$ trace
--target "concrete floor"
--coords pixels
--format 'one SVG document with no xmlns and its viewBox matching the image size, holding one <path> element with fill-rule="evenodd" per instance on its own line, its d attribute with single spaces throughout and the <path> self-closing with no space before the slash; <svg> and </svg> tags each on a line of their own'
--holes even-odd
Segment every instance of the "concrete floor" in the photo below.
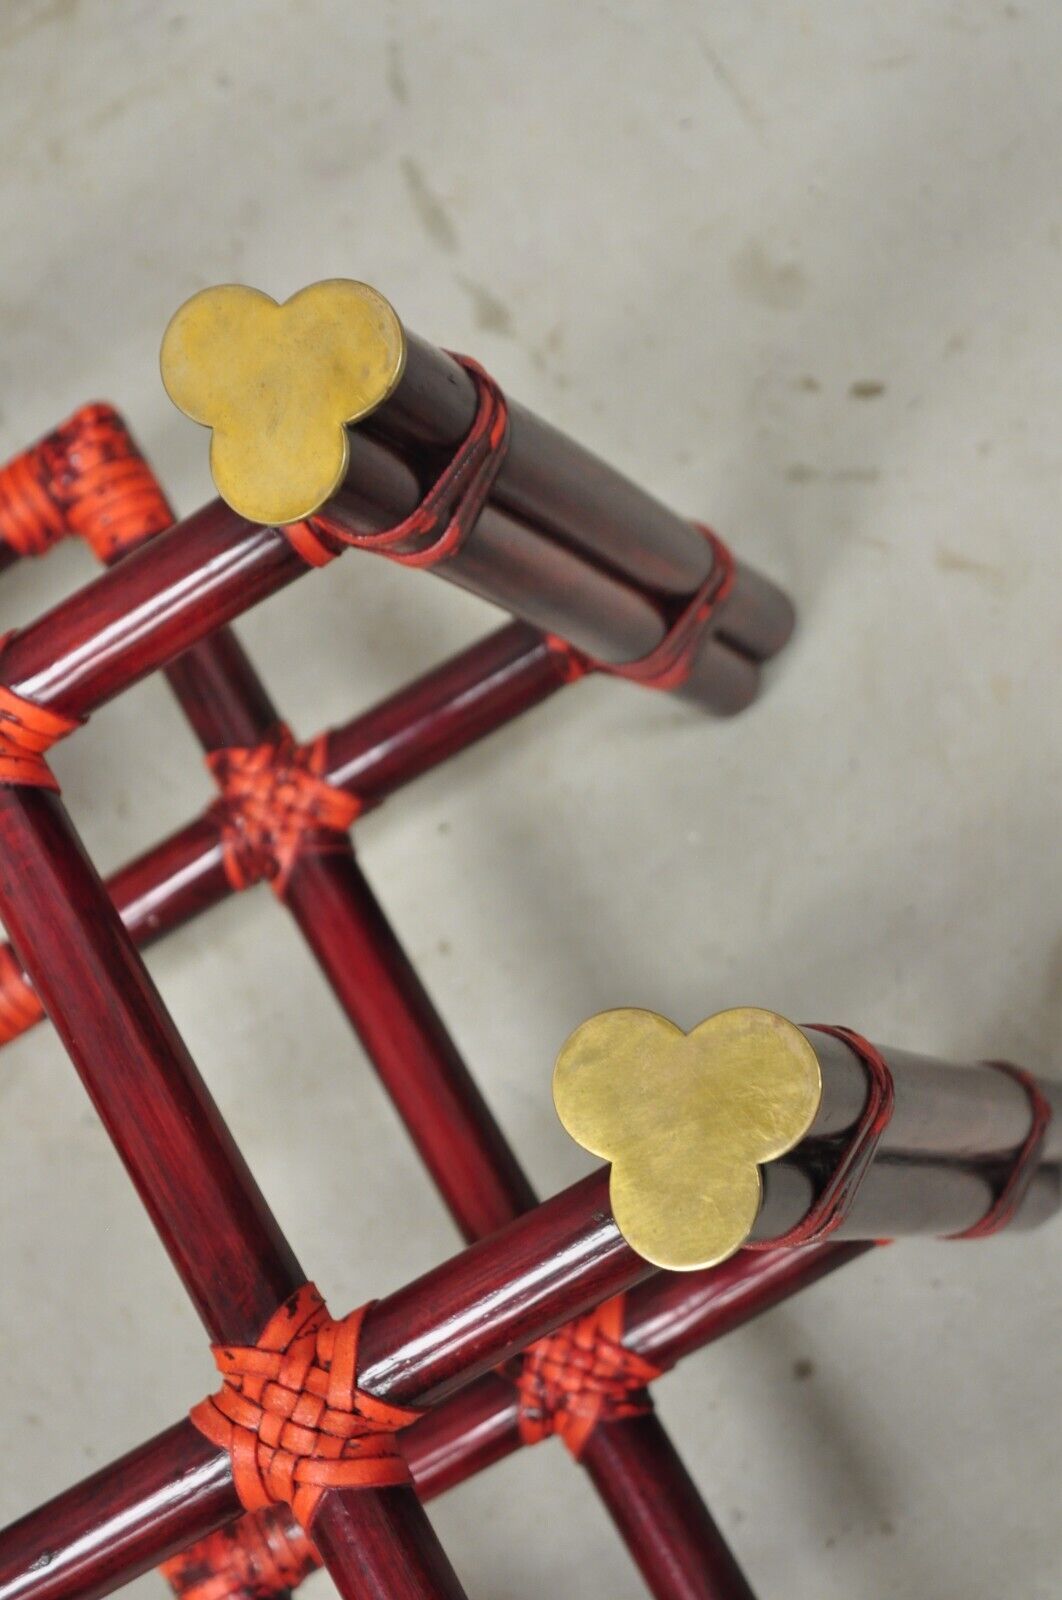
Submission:
<svg viewBox="0 0 1062 1600">
<path fill-rule="evenodd" d="M 879 1039 L 956 1057 L 996 1053 L 1057 1074 L 1062 1002 L 1057 805 L 1062 398 L 1058 382 L 1062 12 L 1048 0 L 913 3 L 536 4 L 8 0 L 0 15 L 4 215 L 0 448 L 10 454 L 84 400 L 102 394 L 122 406 L 185 511 L 209 495 L 204 437 L 169 406 L 155 374 L 166 318 L 197 287 L 237 278 L 281 296 L 329 274 L 368 278 L 428 337 L 479 355 L 514 394 L 722 533 L 797 596 L 803 628 L 761 705 L 732 723 L 707 724 L 668 702 L 607 681 L 584 684 L 397 798 L 359 831 L 365 867 L 539 1187 L 550 1193 L 588 1165 L 554 1120 L 547 1087 L 553 1054 L 575 1022 L 610 1004 L 646 1004 L 689 1025 L 718 1007 L 747 1002 L 852 1023 Z M 1062 1594 L 1059 1227 L 983 1245 L 902 1244 L 854 1266 L 707 1352 L 659 1384 L 659 1407 L 759 1593 L 795 1600 L 1042 1600 Z M 5 1521 L 172 1422 L 214 1379 L 200 1328 L 56 1042 L 44 1028 L 3 1055 L 1 1360 L 7 1373 Z M 149 965 L 285 1229 L 336 1307 L 397 1287 L 454 1249 L 452 1231 L 295 932 L 261 891 L 233 902 L 152 952 Z M 351 556 L 251 614 L 238 629 L 299 731 L 340 719 L 495 624 L 487 606 L 381 562 Z M 643 1590 L 587 1485 L 556 1445 L 526 1452 L 436 1504 L 431 1513 L 472 1596 L 632 1600 Z M 209 784 L 165 687 L 151 682 L 106 709 L 55 757 L 69 807 L 101 868 L 113 868 L 205 802 Z M 90 576 L 89 556 L 71 547 L 2 580 L 0 626 L 16 626 Z"/>
</svg>

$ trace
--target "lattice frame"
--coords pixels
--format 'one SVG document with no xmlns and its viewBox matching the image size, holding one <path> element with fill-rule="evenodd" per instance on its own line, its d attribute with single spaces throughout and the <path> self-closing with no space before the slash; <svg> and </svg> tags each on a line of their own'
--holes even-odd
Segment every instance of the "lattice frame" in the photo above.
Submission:
<svg viewBox="0 0 1062 1600">
<path fill-rule="evenodd" d="M 95 405 L 0 474 L 0 528 L 13 554 L 39 555 L 64 534 L 82 535 L 114 570 L 0 648 L 0 733 L 12 729 L 0 783 L 0 855 L 22 870 L 1 875 L 0 907 L 14 943 L 0 954 L 0 1030 L 10 1039 L 50 1013 L 242 1397 L 287 1385 L 294 1346 L 309 1339 L 322 1388 L 312 1423 L 289 1408 L 251 1464 L 238 1462 L 242 1412 L 223 1409 L 205 1434 L 184 1422 L 94 1480 L 90 1494 L 63 1496 L 13 1529 L 7 1548 L 16 1568 L 46 1519 L 63 1530 L 64 1550 L 40 1595 L 100 1594 L 159 1560 L 177 1591 L 196 1600 L 285 1592 L 322 1559 L 344 1594 L 459 1595 L 461 1591 L 419 1503 L 518 1447 L 557 1432 L 590 1474 L 655 1595 L 750 1595 L 748 1585 L 650 1405 L 648 1383 L 686 1353 L 873 1246 L 873 1240 L 795 1239 L 691 1275 L 653 1274 L 615 1229 L 601 1172 L 541 1206 L 358 867 L 347 832 L 358 817 L 408 781 L 601 665 L 554 634 L 515 621 L 343 727 L 298 745 L 225 623 L 339 547 L 326 515 L 309 534 L 253 527 L 214 505 L 180 527 L 120 417 Z M 362 1041 L 465 1240 L 484 1242 L 352 1319 L 327 1320 L 221 1120 L 135 950 L 231 893 L 265 879 L 292 914 Z M 34 739 L 37 712 L 64 733 L 134 680 L 164 667 L 220 786 L 210 808 L 103 885 L 88 862 Z M 332 1414 L 358 1423 L 317 1481 L 288 1482 L 296 1516 L 270 1500 L 285 1473 L 291 1428 L 327 1435 Z M 190 1472 L 203 1485 L 109 1543 L 78 1536 Z M 734 572 L 721 545 L 703 594 L 719 604 L 698 618 L 708 628 L 724 617 Z M 1013 1166 L 997 1172 L 993 1191 L 1018 1209 Z M 262 1334 L 283 1321 L 265 1374 Z M 1024 1140 L 1023 1186 L 1036 1166 Z"/>
</svg>

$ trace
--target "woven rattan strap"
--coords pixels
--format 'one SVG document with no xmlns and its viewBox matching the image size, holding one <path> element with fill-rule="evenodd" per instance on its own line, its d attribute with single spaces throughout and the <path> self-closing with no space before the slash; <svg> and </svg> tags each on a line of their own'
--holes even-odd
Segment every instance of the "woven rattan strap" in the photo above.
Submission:
<svg viewBox="0 0 1062 1600">
<path fill-rule="evenodd" d="M 413 512 L 392 528 L 362 535 L 353 533 L 328 514 L 327 507 L 307 521 L 288 525 L 282 530 L 294 548 L 309 565 L 320 566 L 333 559 L 342 545 L 371 550 L 405 566 L 431 567 L 453 556 L 472 530 L 504 460 L 508 437 L 508 410 L 503 393 L 493 379 L 471 358 L 454 356 L 472 378 L 477 394 L 476 412 L 468 434 Z"/>
<path fill-rule="evenodd" d="M 867 1095 L 861 1114 L 850 1134 L 845 1135 L 813 1205 L 803 1219 L 783 1236 L 763 1241 L 747 1241 L 745 1248 L 754 1251 L 818 1244 L 835 1231 L 846 1218 L 893 1112 L 894 1090 L 892 1074 L 880 1050 L 861 1035 L 842 1026 L 810 1025 L 810 1031 L 827 1034 L 850 1046 L 867 1071 Z M 1001 1163 L 993 1200 L 984 1216 L 966 1230 L 946 1236 L 953 1239 L 982 1239 L 1004 1229 L 1017 1213 L 1035 1171 L 1052 1114 L 1052 1108 L 1033 1076 L 1023 1069 L 1005 1062 L 991 1061 L 982 1065 L 1004 1073 L 1023 1088 L 1030 1103 L 1030 1126 L 1026 1136 L 1015 1152 Z"/>
<path fill-rule="evenodd" d="M 308 745 L 298 745 L 288 726 L 280 723 L 270 738 L 258 746 L 225 748 L 208 754 L 206 762 L 222 793 L 213 813 L 221 827 L 224 867 L 231 886 L 238 891 L 266 878 L 278 895 L 282 895 L 295 860 L 302 851 L 312 848 L 319 853 L 336 848 L 338 834 L 345 834 L 362 810 L 359 798 L 331 785 L 325 778 L 326 740 L 323 735 Z"/>
<path fill-rule="evenodd" d="M 80 721 L 41 706 L 0 684 L 0 783 L 58 790 L 60 786 L 43 757 L 53 745 L 81 725 Z M 0 653 L 10 636 L 0 637 Z"/>
<path fill-rule="evenodd" d="M 558 636 L 548 633 L 545 640 L 549 648 L 564 658 L 566 681 L 573 681 L 592 671 L 630 680 L 648 688 L 672 692 L 681 688 L 691 676 L 710 621 L 732 592 L 736 574 L 734 560 L 727 546 L 706 526 L 694 524 L 710 546 L 713 560 L 707 577 L 670 624 L 661 641 L 649 654 L 630 663 L 608 663 L 589 656 Z"/>
<path fill-rule="evenodd" d="M 1007 1226 L 1017 1213 L 1037 1167 L 1052 1117 L 1052 1106 L 1032 1074 L 1014 1064 L 1002 1061 L 992 1061 L 985 1064 L 1011 1078 L 1024 1090 L 1030 1104 L 1030 1125 L 1027 1135 L 1012 1157 L 1006 1161 L 992 1204 L 980 1220 L 965 1230 L 948 1236 L 953 1239 L 982 1239 L 991 1236 Z"/>
<path fill-rule="evenodd" d="M 289 1593 L 322 1563 L 307 1535 L 292 1527 L 287 1509 L 274 1506 L 256 1514 L 244 1516 L 202 1539 L 165 1563 L 159 1569 L 180 1600 L 264 1600 Z"/>
<path fill-rule="evenodd" d="M 522 1441 L 528 1445 L 555 1434 L 560 1436 L 573 1456 L 578 1458 L 597 1425 L 646 1414 L 653 1408 L 646 1387 L 662 1370 L 622 1344 L 626 1297 L 620 1294 L 530 1346 L 524 1354 L 516 1381 L 519 1400 L 518 1424 Z"/>
<path fill-rule="evenodd" d="M 174 521 L 171 509 L 121 417 L 111 406 L 97 402 L 83 407 L 57 429 L 0 470 L 0 538 L 21 556 L 39 556 L 67 534 L 82 537 L 102 561 L 109 561 L 131 545 L 169 526 Z"/>
<path fill-rule="evenodd" d="M 861 1060 L 867 1072 L 867 1096 L 861 1113 L 851 1133 L 845 1137 L 814 1203 L 801 1221 L 783 1235 L 764 1241 L 747 1241 L 744 1248 L 755 1251 L 816 1244 L 828 1237 L 846 1217 L 861 1183 L 872 1162 L 878 1143 L 892 1116 L 894 1101 L 893 1075 L 879 1050 L 859 1033 L 841 1026 L 809 1025 L 809 1030 L 827 1034 L 846 1044 Z"/>
<path fill-rule="evenodd" d="M 322 1494 L 331 1489 L 378 1488 L 411 1483 L 409 1469 L 394 1436 L 417 1419 L 419 1411 L 391 1405 L 357 1388 L 358 1340 L 366 1306 L 338 1321 L 332 1320 L 316 1287 L 306 1283 L 276 1311 L 254 1346 L 212 1346 L 212 1354 L 224 1381 L 221 1391 L 199 1403 L 190 1414 L 195 1427 L 230 1455 L 236 1492 L 246 1511 L 257 1511 L 272 1504 L 287 1504 L 307 1531 Z"/>
</svg>

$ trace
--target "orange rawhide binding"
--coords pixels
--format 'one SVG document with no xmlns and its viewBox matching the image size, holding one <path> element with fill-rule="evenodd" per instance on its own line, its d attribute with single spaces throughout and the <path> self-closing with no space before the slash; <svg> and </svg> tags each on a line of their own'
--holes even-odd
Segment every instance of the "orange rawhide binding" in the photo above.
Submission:
<svg viewBox="0 0 1062 1600">
<path fill-rule="evenodd" d="M 83 724 L 78 719 L 70 718 L 25 699 L 6 686 L 0 684 L 0 783 L 37 787 L 58 791 L 59 785 L 44 758 L 51 746 Z M 0 654 L 11 636 L 0 636 Z"/>
<path fill-rule="evenodd" d="M 270 739 L 257 746 L 227 748 L 210 753 L 205 760 L 222 793 L 213 813 L 221 821 L 225 872 L 234 890 L 241 890 L 267 877 L 277 895 L 282 895 L 293 864 L 312 833 L 345 833 L 363 809 L 357 797 L 330 785 L 325 778 L 325 739 L 323 735 L 307 746 L 297 744 L 288 726 L 280 723 Z M 327 837 L 316 841 L 314 848 L 327 850 Z"/>
<path fill-rule="evenodd" d="M 557 635 L 546 635 L 547 645 L 567 662 L 566 681 L 574 681 L 591 671 L 625 679 L 656 690 L 673 691 L 682 687 L 690 676 L 708 624 L 717 609 L 730 596 L 736 576 L 733 556 L 721 539 L 705 526 L 694 524 L 712 548 L 713 559 L 709 574 L 672 623 L 659 644 L 647 655 L 629 663 L 602 662 L 580 651 Z"/>
<path fill-rule="evenodd" d="M 282 531 L 307 564 L 321 566 L 338 554 L 327 540 L 385 555 L 395 562 L 414 567 L 431 567 L 453 555 L 470 532 L 487 499 L 504 458 L 508 435 L 508 410 L 502 390 L 477 362 L 468 357 L 454 356 L 472 377 L 477 393 L 477 409 L 470 430 L 434 484 L 411 514 L 400 523 L 384 531 L 363 535 L 354 534 L 328 516 L 327 508 L 305 521 L 287 525 Z M 395 547 L 416 541 L 414 549 L 404 551 Z"/>
<path fill-rule="evenodd" d="M 305 1283 L 275 1312 L 254 1346 L 214 1345 L 211 1352 L 224 1380 L 221 1390 L 193 1407 L 190 1419 L 206 1437 L 230 1454 L 236 1492 L 246 1511 L 257 1511 L 274 1504 L 288 1504 L 301 1525 L 308 1530 L 321 1495 L 328 1489 L 377 1488 L 411 1484 L 411 1475 L 394 1436 L 418 1418 L 419 1411 L 391 1405 L 357 1388 L 358 1340 L 366 1306 L 337 1321 L 332 1319 L 315 1285 Z"/>
<path fill-rule="evenodd" d="M 519 1431 L 524 1444 L 532 1444 L 553 1434 L 560 1436 L 573 1456 L 578 1458 L 596 1425 L 649 1413 L 653 1406 L 645 1387 L 663 1370 L 622 1345 L 625 1299 L 621 1294 L 528 1347 L 523 1356 L 516 1383 L 519 1399 Z"/>
<path fill-rule="evenodd" d="M 997 1233 L 1010 1222 L 1024 1197 L 1037 1166 L 1040 1154 L 1052 1116 L 1052 1107 L 1033 1076 L 1023 1068 L 1004 1061 L 993 1061 L 986 1064 L 1010 1077 L 1024 1089 L 1030 1103 L 1031 1119 L 1028 1134 L 1010 1162 L 993 1202 L 984 1216 L 970 1227 L 948 1237 L 954 1239 L 982 1239 Z"/>
<path fill-rule="evenodd" d="M 300 1530 L 292 1529 L 286 1510 L 271 1506 L 258 1514 L 244 1516 L 202 1539 L 162 1564 L 159 1569 L 180 1600 L 272 1600 L 293 1590 L 321 1564 L 313 1545 Z"/>
<path fill-rule="evenodd" d="M 764 1241 L 746 1241 L 744 1248 L 750 1250 L 770 1250 L 780 1247 L 798 1247 L 820 1243 L 838 1227 L 848 1213 L 855 1195 L 872 1161 L 879 1141 L 892 1116 L 895 1094 L 892 1074 L 880 1051 L 861 1035 L 846 1027 L 826 1025 L 808 1025 L 810 1030 L 832 1036 L 847 1044 L 863 1063 L 868 1074 L 868 1093 L 862 1112 L 850 1136 L 846 1140 L 819 1195 L 801 1222 L 780 1237 Z"/>
<path fill-rule="evenodd" d="M 173 513 L 120 415 L 104 402 L 85 405 L 51 433 L 0 470 L 0 538 L 21 556 L 40 556 L 65 535 L 82 536 L 101 560 L 109 561 L 125 549 L 172 524 Z"/>
</svg>

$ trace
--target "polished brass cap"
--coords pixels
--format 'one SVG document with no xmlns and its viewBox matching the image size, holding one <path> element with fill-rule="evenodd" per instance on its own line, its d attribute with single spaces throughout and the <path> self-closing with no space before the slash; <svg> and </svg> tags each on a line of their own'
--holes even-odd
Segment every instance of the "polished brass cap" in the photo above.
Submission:
<svg viewBox="0 0 1062 1600">
<path fill-rule="evenodd" d="M 559 1053 L 553 1077 L 554 1102 L 565 1129 L 582 1147 L 612 1163 L 610 1194 L 615 1221 L 631 1247 L 654 1265 L 678 1271 L 714 1266 L 735 1252 L 749 1238 L 762 1198 L 761 1165 L 786 1153 L 809 1131 L 823 1092 L 818 1060 L 810 1043 L 797 1027 L 772 1011 L 741 1007 L 713 1015 L 686 1034 L 666 1018 L 647 1010 L 619 1009 L 596 1014 L 574 1031 Z"/>
<path fill-rule="evenodd" d="M 239 514 L 259 524 L 285 524 L 310 516 L 334 493 L 346 472 L 349 450 L 346 426 L 368 415 L 392 393 L 403 371 L 406 345 L 401 323 L 387 300 L 367 285 L 339 278 L 312 284 L 281 304 L 262 292 L 239 284 L 207 288 L 186 301 L 171 319 L 162 342 L 160 361 L 163 383 L 172 401 L 189 417 L 213 430 L 209 464 L 219 494 Z"/>
</svg>

